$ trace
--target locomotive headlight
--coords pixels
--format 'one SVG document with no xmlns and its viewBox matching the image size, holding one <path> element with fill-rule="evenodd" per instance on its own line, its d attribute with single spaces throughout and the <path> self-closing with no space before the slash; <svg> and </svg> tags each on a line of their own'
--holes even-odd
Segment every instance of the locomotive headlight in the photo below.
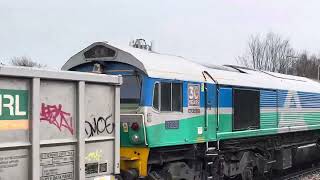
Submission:
<svg viewBox="0 0 320 180">
<path fill-rule="evenodd" d="M 136 144 L 140 143 L 140 138 L 137 134 L 133 134 L 131 137 L 132 142 Z"/>
</svg>

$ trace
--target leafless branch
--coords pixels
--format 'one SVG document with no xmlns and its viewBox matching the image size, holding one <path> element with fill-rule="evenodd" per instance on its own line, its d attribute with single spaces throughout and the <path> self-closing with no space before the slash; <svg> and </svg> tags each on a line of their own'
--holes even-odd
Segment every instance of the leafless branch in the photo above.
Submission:
<svg viewBox="0 0 320 180">
<path fill-rule="evenodd" d="M 41 68 L 46 67 L 46 65 L 41 64 L 34 61 L 30 58 L 23 56 L 19 57 L 13 57 L 10 62 L 11 65 L 18 66 L 32 67 L 36 67 Z"/>
</svg>

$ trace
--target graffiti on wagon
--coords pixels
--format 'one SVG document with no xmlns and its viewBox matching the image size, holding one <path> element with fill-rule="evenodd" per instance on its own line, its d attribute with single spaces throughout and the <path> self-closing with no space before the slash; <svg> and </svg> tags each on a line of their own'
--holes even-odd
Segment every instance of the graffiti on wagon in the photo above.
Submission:
<svg viewBox="0 0 320 180">
<path fill-rule="evenodd" d="M 92 137 L 92 136 L 101 134 L 106 132 L 108 134 L 112 134 L 114 130 L 114 126 L 115 126 L 113 122 L 109 122 L 112 116 L 112 114 L 109 115 L 105 117 L 102 117 L 94 118 L 93 121 L 85 121 L 86 126 L 85 127 L 85 131 L 88 137 Z"/>
<path fill-rule="evenodd" d="M 66 128 L 72 135 L 74 134 L 74 130 L 73 125 L 71 114 L 62 110 L 62 108 L 63 108 L 61 104 L 55 105 L 47 105 L 44 103 L 43 102 L 41 106 L 40 117 L 40 121 L 46 121 L 51 124 L 57 127 L 61 132 L 62 128 Z"/>
<path fill-rule="evenodd" d="M 86 155 L 85 160 L 88 161 L 100 161 L 102 158 L 102 150 L 95 150 L 97 151 L 90 152 Z"/>
</svg>

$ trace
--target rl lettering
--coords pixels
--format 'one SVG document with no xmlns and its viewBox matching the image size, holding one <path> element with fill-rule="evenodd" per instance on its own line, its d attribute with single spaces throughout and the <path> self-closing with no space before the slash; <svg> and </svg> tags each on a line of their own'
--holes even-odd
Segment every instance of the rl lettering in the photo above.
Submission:
<svg viewBox="0 0 320 180">
<path fill-rule="evenodd" d="M 6 94 L 0 94 L 0 116 L 2 116 L 3 110 L 5 108 L 7 108 L 9 111 L 10 116 L 24 116 L 26 115 L 26 111 L 20 111 L 20 96 L 18 95 L 12 96 L 14 95 Z"/>
</svg>

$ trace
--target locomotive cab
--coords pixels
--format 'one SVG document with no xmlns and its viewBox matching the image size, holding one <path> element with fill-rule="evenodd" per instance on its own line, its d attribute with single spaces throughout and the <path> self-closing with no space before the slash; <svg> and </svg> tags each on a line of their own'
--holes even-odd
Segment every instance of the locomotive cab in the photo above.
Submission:
<svg viewBox="0 0 320 180">
<path fill-rule="evenodd" d="M 146 161 L 147 163 L 149 150 L 147 147 L 146 126 L 145 122 L 147 118 L 147 114 L 146 107 L 152 103 L 153 89 L 154 80 L 148 77 L 145 68 L 135 57 L 130 54 L 104 42 L 100 42 L 93 44 L 72 57 L 70 59 L 62 68 L 64 70 L 88 72 L 101 74 L 118 75 L 122 76 L 122 84 L 120 87 L 120 124 L 121 162 L 121 169 L 127 171 L 128 176 L 134 177 L 139 176 L 146 176 L 147 172 Z M 139 52 L 145 50 L 133 49 Z"/>
<path fill-rule="evenodd" d="M 181 176 L 176 173 L 181 173 L 173 169 L 179 168 L 183 171 L 189 172 L 189 176 L 182 173 L 181 179 L 201 179 L 202 163 L 199 159 L 195 160 L 193 154 L 198 154 L 197 150 L 204 151 L 204 146 L 206 141 L 216 141 L 217 118 L 214 113 L 216 108 L 216 90 L 214 82 L 209 79 L 206 81 L 203 75 L 203 66 L 188 60 L 182 57 L 162 54 L 151 51 L 151 47 L 143 43 L 139 40 L 132 47 L 128 46 L 121 46 L 105 42 L 98 42 L 89 46 L 70 58 L 61 69 L 65 70 L 89 72 L 102 74 L 121 75 L 123 80 L 120 90 L 121 97 L 120 102 L 121 111 L 120 120 L 120 135 L 121 149 L 120 147 L 121 161 L 120 166 L 125 179 L 133 179 L 139 177 L 155 177 L 162 173 L 162 169 L 164 170 L 169 169 L 161 176 Z M 195 148 L 199 144 L 199 149 Z M 163 168 L 156 167 L 166 166 Z"/>
</svg>

